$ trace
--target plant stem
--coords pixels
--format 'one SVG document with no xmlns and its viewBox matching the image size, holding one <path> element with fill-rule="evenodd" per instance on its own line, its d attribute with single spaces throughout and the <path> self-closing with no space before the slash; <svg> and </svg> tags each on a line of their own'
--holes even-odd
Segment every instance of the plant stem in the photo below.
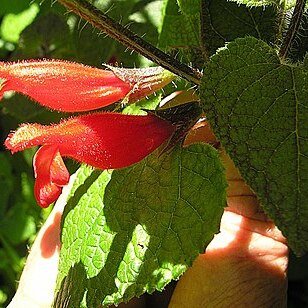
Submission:
<svg viewBox="0 0 308 308">
<path fill-rule="evenodd" d="M 198 71 L 180 62 L 171 56 L 158 49 L 137 35 L 132 32 L 127 28 L 118 23 L 85 0 L 57 0 L 63 5 L 87 21 L 100 30 L 130 49 L 135 51 L 157 64 L 179 76 L 195 84 L 199 85 L 202 74 Z"/>
<path fill-rule="evenodd" d="M 209 17 L 207 13 L 208 7 L 208 0 L 201 0 L 200 3 L 200 38 L 202 54 L 205 61 L 208 61 L 210 56 L 209 51 L 208 51 L 206 46 L 207 38 L 206 19 L 210 18 Z"/>
<path fill-rule="evenodd" d="M 302 18 L 306 2 L 306 0 L 297 0 L 296 3 L 292 16 L 288 31 L 287 32 L 284 39 L 279 52 L 279 55 L 282 59 L 286 57 L 292 44 L 296 34 L 299 28 Z"/>
</svg>

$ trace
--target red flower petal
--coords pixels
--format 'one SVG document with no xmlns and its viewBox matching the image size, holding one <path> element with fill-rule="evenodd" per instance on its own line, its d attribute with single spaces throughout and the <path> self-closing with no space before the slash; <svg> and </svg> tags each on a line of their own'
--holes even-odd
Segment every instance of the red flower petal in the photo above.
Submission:
<svg viewBox="0 0 308 308">
<path fill-rule="evenodd" d="M 37 201 L 40 206 L 44 208 L 48 206 L 52 203 L 57 200 L 62 190 L 62 186 L 67 184 L 69 180 L 69 174 L 63 161 L 58 149 L 57 145 L 48 145 L 40 148 L 36 153 L 34 157 L 33 163 L 35 175 L 36 179 L 34 189 L 34 194 Z"/>
<path fill-rule="evenodd" d="M 109 105 L 123 98 L 130 92 L 132 88 L 130 84 L 121 80 L 111 70 L 104 70 L 87 66 L 81 64 L 57 60 L 43 60 L 39 61 L 27 61 L 12 63 L 0 62 L 0 77 L 6 80 L 0 87 L 0 99 L 5 91 L 13 90 L 29 96 L 44 106 L 60 111 L 73 112 L 92 110 Z"/>
<path fill-rule="evenodd" d="M 172 81 L 176 76 L 160 67 L 155 67 L 139 69 L 131 69 L 117 68 L 109 66 L 109 70 L 105 70 L 92 67 L 81 64 L 58 60 L 44 60 L 36 61 L 32 60 L 13 63 L 0 62 L 0 78 L 6 79 L 0 86 L 0 99 L 5 91 L 13 90 L 27 95 L 42 105 L 56 110 L 68 112 L 75 112 L 93 110 L 109 105 L 121 99 L 125 98 L 125 102 L 133 102 L 149 95 L 160 89 Z"/>
<path fill-rule="evenodd" d="M 153 151 L 172 135 L 174 131 L 174 126 L 167 122 L 153 115 L 141 116 L 126 115 L 114 113 L 98 113 L 76 117 L 66 120 L 57 125 L 45 126 L 37 124 L 23 124 L 16 132 L 9 135 L 5 142 L 6 147 L 13 152 L 21 151 L 26 148 L 38 145 L 56 145 L 62 156 L 67 156 L 101 169 L 120 168 L 128 166 L 142 159 Z"/>
</svg>

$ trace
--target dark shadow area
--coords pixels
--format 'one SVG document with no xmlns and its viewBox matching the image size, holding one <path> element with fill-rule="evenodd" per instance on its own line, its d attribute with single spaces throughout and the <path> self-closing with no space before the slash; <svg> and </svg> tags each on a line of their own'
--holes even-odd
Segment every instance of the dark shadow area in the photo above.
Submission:
<svg viewBox="0 0 308 308">
<path fill-rule="evenodd" d="M 288 308 L 308 307 L 308 254 L 301 257 L 297 257 L 291 252 L 290 254 L 288 272 L 288 279 L 289 277 L 288 286 Z"/>
<path fill-rule="evenodd" d="M 81 303 L 83 299 L 86 288 L 81 288 L 79 287 L 85 285 L 86 278 L 86 274 L 83 263 L 78 263 L 71 267 L 67 276 L 62 280 L 61 287 L 55 297 L 54 302 L 54 307 L 59 307 L 63 308 L 68 307 L 81 307 Z M 66 291 L 69 290 L 69 292 Z"/>
</svg>

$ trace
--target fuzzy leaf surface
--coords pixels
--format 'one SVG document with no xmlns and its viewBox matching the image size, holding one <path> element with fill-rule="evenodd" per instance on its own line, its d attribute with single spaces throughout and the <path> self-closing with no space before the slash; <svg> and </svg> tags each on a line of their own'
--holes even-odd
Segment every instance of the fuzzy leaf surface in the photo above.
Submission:
<svg viewBox="0 0 308 308">
<path fill-rule="evenodd" d="M 200 27 L 199 9 L 200 5 L 200 0 L 178 1 L 178 5 L 174 0 L 164 0 L 161 29 L 160 30 L 159 44 L 158 44 L 160 48 L 168 49 L 173 48 L 182 48 L 199 47 L 200 45 L 199 39 Z"/>
<path fill-rule="evenodd" d="M 219 223 L 226 201 L 226 182 L 223 168 L 216 152 L 210 145 L 196 144 L 186 148 L 177 147 L 171 153 L 159 155 L 159 150 L 139 163 L 125 169 L 110 172 L 106 171 L 98 172 L 84 166 L 80 169 L 65 210 L 63 223 L 61 256 L 57 287 L 58 292 L 55 301 L 55 307 L 62 307 L 66 305 L 70 307 L 97 307 L 100 303 L 104 305 L 117 304 L 144 293 L 162 289 L 173 279 L 177 279 L 205 248 L 219 228 Z"/>
<path fill-rule="evenodd" d="M 296 253 L 300 254 L 308 250 L 308 100 L 308 74 L 307 57 L 302 66 L 293 66 L 281 62 L 275 50 L 262 41 L 249 37 L 242 39 L 238 39 L 230 43 L 213 56 L 205 67 L 201 90 L 201 96 L 204 110 L 217 136 L 239 169 L 242 175 L 258 196 L 265 210 L 288 239 L 288 243 Z"/>
</svg>

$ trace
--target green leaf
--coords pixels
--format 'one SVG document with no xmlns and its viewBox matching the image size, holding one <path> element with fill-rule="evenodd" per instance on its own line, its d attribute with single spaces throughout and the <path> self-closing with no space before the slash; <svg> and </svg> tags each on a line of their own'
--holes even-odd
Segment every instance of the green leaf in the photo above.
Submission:
<svg viewBox="0 0 308 308">
<path fill-rule="evenodd" d="M 39 12 L 39 8 L 38 4 L 34 3 L 33 3 L 25 10 L 20 13 L 16 14 L 9 14 L 5 15 L 2 21 L 1 26 L 1 35 L 4 40 L 15 43 L 19 40 L 19 36 L 22 31 L 32 22 L 38 13 Z"/>
<path fill-rule="evenodd" d="M 173 279 L 177 279 L 192 263 L 199 253 L 203 252 L 205 247 L 219 229 L 219 223 L 226 201 L 226 182 L 223 168 L 216 152 L 210 145 L 198 144 L 185 148 L 176 147 L 172 153 L 160 155 L 157 151 L 139 163 L 125 169 L 109 172 L 99 172 L 86 167 L 80 169 L 65 210 L 62 234 L 62 244 L 55 307 L 63 307 L 64 303 L 72 308 L 81 306 L 96 307 L 102 302 L 106 305 L 126 301 L 145 292 L 161 290 Z"/>
<path fill-rule="evenodd" d="M 243 39 L 237 39 L 212 57 L 205 67 L 201 90 L 201 97 L 205 112 L 217 136 L 239 169 L 244 178 L 258 196 L 266 212 L 274 221 L 287 238 L 290 246 L 297 253 L 303 253 L 308 247 L 308 103 L 308 68 L 307 63 L 300 66 L 292 66 L 280 61 L 275 50 L 262 41 L 251 37 Z"/>
<path fill-rule="evenodd" d="M 0 233 L 0 237 L 1 247 L 5 248 L 4 249 L 3 253 L 4 252 L 8 261 L 8 267 L 7 271 L 11 273 L 16 272 L 20 272 L 24 264 L 23 264 L 19 254 L 18 252 L 11 244 L 5 237 L 3 237 L 2 233 Z"/>
<path fill-rule="evenodd" d="M 239 37 L 243 37 L 250 35 L 264 40 L 268 42 L 275 42 L 275 38 L 277 30 L 277 24 L 278 14 L 277 9 L 273 6 L 258 8 L 250 8 L 244 5 L 240 5 L 226 0 L 207 0 L 204 5 L 204 9 L 202 13 L 203 31 L 205 49 L 211 54 L 215 53 L 218 48 L 225 46 L 226 42 L 229 42 Z"/>
<path fill-rule="evenodd" d="M 194 15 L 198 15 L 200 12 L 200 5 L 202 0 L 177 0 L 177 2 L 181 12 L 184 14 L 193 16 Z"/>
<path fill-rule="evenodd" d="M 200 0 L 180 1 L 179 2 L 181 5 L 181 12 L 179 12 L 179 8 L 176 4 L 174 0 L 164 0 L 163 15 L 162 23 L 160 28 L 159 47 L 165 49 L 175 48 L 179 48 L 200 47 L 199 35 L 200 33 L 200 23 L 199 12 Z"/>
<path fill-rule="evenodd" d="M 244 4 L 251 7 L 256 6 L 264 7 L 265 6 L 274 5 L 283 9 L 287 9 L 291 8 L 295 6 L 296 0 L 229 0 L 227 1 L 235 2 L 239 4 Z"/>
<path fill-rule="evenodd" d="M 126 114 L 137 115 L 145 115 L 148 113 L 144 110 L 155 110 L 156 108 L 159 104 L 161 100 L 161 95 L 162 97 L 161 91 L 152 95 L 148 98 L 143 99 L 133 104 L 129 104 L 129 105 L 125 107 L 122 113 Z"/>
<path fill-rule="evenodd" d="M 159 34 L 158 47 L 171 52 L 183 62 L 189 63 L 189 65 L 201 70 L 204 63 L 204 52 L 201 46 L 200 25 L 200 0 L 178 0 L 177 3 L 173 0 L 164 0 L 163 5 L 161 23 L 159 27 Z"/>
<path fill-rule="evenodd" d="M 1 101 L 1 105 L 3 108 L 6 114 L 11 116 L 21 122 L 30 121 L 38 121 L 46 123 L 52 122 L 59 120 L 63 117 L 63 113 L 56 113 L 43 107 L 39 105 L 35 102 L 30 100 L 30 99 L 23 95 L 18 93 L 13 94 L 9 96 L 11 97 L 5 98 Z"/>
<path fill-rule="evenodd" d="M 135 12 L 130 15 L 129 18 L 130 21 L 133 21 L 138 24 L 135 26 L 140 26 L 141 23 L 145 29 L 150 30 L 152 27 L 155 28 L 155 33 L 160 24 L 161 15 L 162 7 L 162 1 L 160 0 L 155 0 L 145 4 L 143 1 L 139 1 L 139 5 L 137 6 L 136 7 Z M 148 33 L 146 33 L 146 39 L 148 39 Z"/>
</svg>

